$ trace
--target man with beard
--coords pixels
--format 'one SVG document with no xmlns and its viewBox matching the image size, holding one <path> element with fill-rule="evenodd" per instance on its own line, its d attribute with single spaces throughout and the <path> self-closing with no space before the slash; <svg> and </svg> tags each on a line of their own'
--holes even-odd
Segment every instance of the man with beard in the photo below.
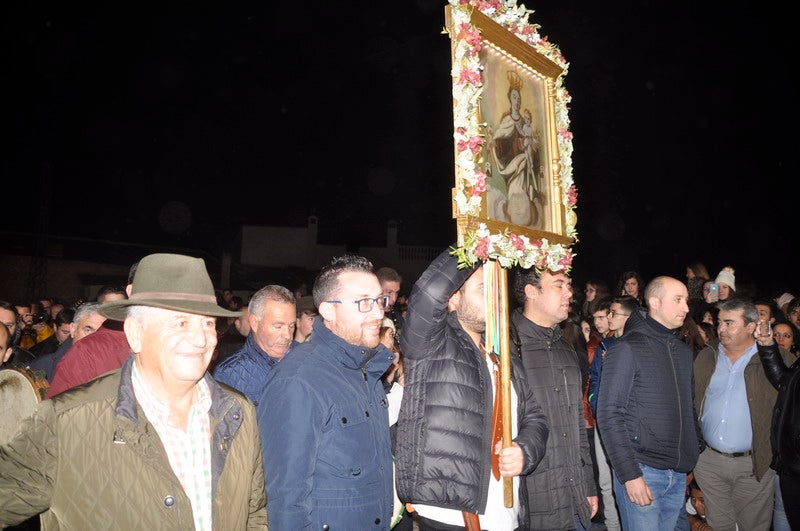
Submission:
<svg viewBox="0 0 800 531">
<path fill-rule="evenodd" d="M 300 344 L 273 369 L 257 407 L 268 497 L 269 528 L 281 530 L 310 529 L 389 529 L 393 505 L 392 462 L 387 403 L 381 377 L 394 359 L 393 353 L 380 343 L 380 329 L 389 298 L 383 294 L 371 262 L 362 256 L 344 255 L 323 268 L 314 283 L 313 294 L 320 318 L 316 319 L 309 340 Z"/>
<path fill-rule="evenodd" d="M 502 406 L 496 402 L 496 354 L 484 350 L 486 314 L 483 267 L 458 269 L 456 257 L 445 250 L 419 278 L 411 293 L 405 329 L 401 339 L 405 373 L 404 395 L 398 423 L 396 463 L 398 497 L 403 501 L 413 503 L 420 531 L 462 528 L 496 530 L 528 529 L 527 497 L 520 476 L 532 472 L 544 456 L 548 432 L 546 421 L 528 386 L 519 356 L 511 356 L 511 430 L 514 444 L 502 449 L 502 441 L 493 439 L 493 413 Z M 503 478 L 513 478 L 513 507 L 504 507 Z"/>
</svg>

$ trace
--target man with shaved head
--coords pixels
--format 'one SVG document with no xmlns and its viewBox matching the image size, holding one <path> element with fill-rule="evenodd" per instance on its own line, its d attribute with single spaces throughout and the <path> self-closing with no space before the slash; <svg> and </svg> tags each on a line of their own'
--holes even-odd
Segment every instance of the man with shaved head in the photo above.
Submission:
<svg viewBox="0 0 800 531">
<path fill-rule="evenodd" d="M 701 431 L 693 406 L 692 368 L 693 352 L 680 335 L 680 329 L 689 312 L 687 288 L 681 281 L 661 275 L 650 282 L 644 292 L 647 312 L 633 312 L 625 324 L 625 333 L 608 351 L 604 360 L 598 402 L 598 427 L 613 469 L 614 489 L 623 529 L 674 529 L 685 501 L 686 474 L 694 469 L 703 441 Z"/>
</svg>

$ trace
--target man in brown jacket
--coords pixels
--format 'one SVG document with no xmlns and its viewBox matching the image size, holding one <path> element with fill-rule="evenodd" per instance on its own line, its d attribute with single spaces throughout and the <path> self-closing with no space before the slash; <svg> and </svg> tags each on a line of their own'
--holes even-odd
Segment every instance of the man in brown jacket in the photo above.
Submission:
<svg viewBox="0 0 800 531">
<path fill-rule="evenodd" d="M 23 423 L 14 439 L 0 447 L 0 529 L 41 513 L 42 529 L 266 529 L 266 503 L 261 452 L 254 408 L 243 396 L 220 386 L 206 372 L 217 341 L 214 317 L 233 317 L 239 314 L 217 306 L 213 287 L 202 259 L 170 254 L 154 254 L 141 259 L 129 299 L 103 304 L 100 312 L 110 319 L 122 320 L 132 354 L 123 367 L 41 403 L 37 411 Z"/>
<path fill-rule="evenodd" d="M 704 493 L 708 524 L 715 530 L 741 529 L 766 531 L 770 529 L 773 511 L 773 480 L 776 472 L 770 468 L 772 453 L 770 439 L 771 420 L 777 392 L 767 379 L 757 353 L 755 337 L 759 316 L 755 304 L 743 299 L 731 299 L 718 304 L 718 327 L 720 344 L 718 349 L 707 347 L 699 352 L 694 363 L 695 405 L 707 446 L 700 456 L 694 470 L 694 477 Z"/>
</svg>

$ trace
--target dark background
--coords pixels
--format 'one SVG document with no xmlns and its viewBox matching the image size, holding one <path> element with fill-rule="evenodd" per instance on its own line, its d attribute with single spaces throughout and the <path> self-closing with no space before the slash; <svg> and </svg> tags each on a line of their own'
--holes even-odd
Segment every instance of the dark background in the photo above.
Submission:
<svg viewBox="0 0 800 531">
<path fill-rule="evenodd" d="M 309 215 L 319 216 L 321 242 L 383 246 L 388 219 L 398 220 L 400 244 L 446 246 L 456 239 L 451 210 L 453 155 L 449 37 L 443 33 L 445 1 L 338 1 L 334 2 L 169 4 L 154 10 L 135 4 L 80 7 L 15 1 L 2 6 L 4 152 L 1 169 L 8 209 L 0 230 L 159 244 L 220 254 L 230 246 L 242 224 L 304 226 Z M 578 190 L 578 238 L 573 274 L 578 282 L 594 276 L 612 283 L 623 270 L 638 269 L 646 278 L 666 273 L 683 279 L 688 262 L 703 261 L 713 276 L 726 264 L 737 269 L 737 284 L 754 284 L 766 291 L 800 287 L 789 258 L 796 252 L 797 61 L 791 47 L 793 18 L 774 2 L 729 2 L 720 7 L 654 0 L 595 3 L 572 1 L 529 3 L 541 34 L 560 47 L 570 65 L 564 84 L 571 94 L 570 115 L 574 137 L 574 177 Z"/>
</svg>

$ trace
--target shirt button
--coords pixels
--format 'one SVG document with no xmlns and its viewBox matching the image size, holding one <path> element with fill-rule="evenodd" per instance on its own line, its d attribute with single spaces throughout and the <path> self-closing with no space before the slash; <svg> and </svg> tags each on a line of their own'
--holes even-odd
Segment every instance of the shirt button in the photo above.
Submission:
<svg viewBox="0 0 800 531">
<path fill-rule="evenodd" d="M 173 496 L 167 495 L 164 499 L 164 505 L 167 507 L 171 507 L 175 505 L 175 500 Z"/>
<path fill-rule="evenodd" d="M 374 522 L 377 525 L 381 523 L 381 519 L 380 518 L 376 518 Z"/>
</svg>

